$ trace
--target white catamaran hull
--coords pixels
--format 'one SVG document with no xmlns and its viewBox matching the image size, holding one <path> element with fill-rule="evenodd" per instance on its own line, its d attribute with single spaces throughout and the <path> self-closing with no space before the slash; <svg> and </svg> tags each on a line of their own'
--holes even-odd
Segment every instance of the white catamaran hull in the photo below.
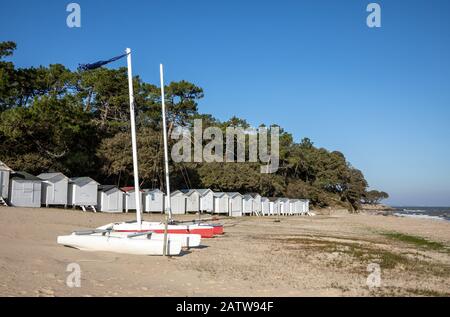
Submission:
<svg viewBox="0 0 450 317">
<path fill-rule="evenodd" d="M 138 232 L 143 232 L 152 231 L 156 233 L 163 233 L 165 228 L 164 224 L 160 222 L 156 222 L 142 221 L 140 228 L 137 222 L 131 222 L 113 223 L 97 228 L 100 229 L 112 229 L 113 231 L 133 233 Z M 168 233 L 172 235 L 184 234 L 185 235 L 193 234 L 197 234 L 204 238 L 210 238 L 214 237 L 214 227 L 201 224 L 194 224 L 188 225 L 178 224 L 176 225 L 168 225 Z"/>
<path fill-rule="evenodd" d="M 56 243 L 86 251 L 102 251 L 138 255 L 163 255 L 164 240 L 140 239 L 124 237 L 93 234 L 91 235 L 83 235 L 71 234 L 73 235 L 58 236 Z M 182 245 L 180 241 L 170 240 L 169 239 L 167 249 L 167 255 L 179 255 L 181 251 Z"/>
<path fill-rule="evenodd" d="M 198 234 L 170 234 L 170 232 L 167 236 L 170 241 L 176 241 L 180 242 L 183 248 L 188 248 L 199 247 L 201 243 L 201 236 Z M 164 241 L 164 234 L 160 233 L 152 233 L 148 235 L 143 234 L 139 236 L 133 237 L 133 239 L 144 239 L 159 240 Z M 126 237 L 131 234 L 128 232 L 111 231 L 110 236 L 122 237 Z M 96 229 L 102 230 L 109 226 L 103 226 Z"/>
</svg>

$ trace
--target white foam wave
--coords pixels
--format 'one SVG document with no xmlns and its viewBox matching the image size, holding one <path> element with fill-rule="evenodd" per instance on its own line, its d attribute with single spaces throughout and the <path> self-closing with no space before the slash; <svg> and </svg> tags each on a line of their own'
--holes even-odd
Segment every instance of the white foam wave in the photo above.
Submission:
<svg viewBox="0 0 450 317">
<path fill-rule="evenodd" d="M 444 221 L 447 220 L 441 217 L 436 216 L 422 215 L 410 214 L 394 213 L 394 216 L 401 217 L 417 218 L 420 219 L 426 219 L 435 220 Z"/>
</svg>

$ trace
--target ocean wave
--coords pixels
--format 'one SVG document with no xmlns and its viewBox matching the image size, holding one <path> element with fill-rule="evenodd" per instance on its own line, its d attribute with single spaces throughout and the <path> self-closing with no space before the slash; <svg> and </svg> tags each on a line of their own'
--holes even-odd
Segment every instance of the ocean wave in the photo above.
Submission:
<svg viewBox="0 0 450 317">
<path fill-rule="evenodd" d="M 448 221 L 446 218 L 437 216 L 424 215 L 410 214 L 399 213 L 395 213 L 392 215 L 399 217 L 405 217 L 422 219 L 426 219 L 444 221 Z"/>
<path fill-rule="evenodd" d="M 422 212 L 422 213 L 426 212 L 426 210 L 420 209 L 402 209 L 402 211 L 407 212 Z"/>
</svg>

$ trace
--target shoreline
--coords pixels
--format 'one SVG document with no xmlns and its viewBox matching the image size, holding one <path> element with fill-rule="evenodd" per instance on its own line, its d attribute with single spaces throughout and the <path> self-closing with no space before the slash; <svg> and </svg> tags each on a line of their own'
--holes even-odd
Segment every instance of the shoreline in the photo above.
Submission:
<svg viewBox="0 0 450 317">
<path fill-rule="evenodd" d="M 187 250 L 182 256 L 169 258 L 158 257 L 132 256 L 104 252 L 91 253 L 56 245 L 56 236 L 80 229 L 93 228 L 109 222 L 131 220 L 135 214 L 84 213 L 77 210 L 51 209 L 42 208 L 34 209 L 0 207 L 0 220 L 4 228 L 0 233 L 0 295 L 7 296 L 236 296 L 392 296 L 450 296 L 450 223 L 430 220 L 395 217 L 383 217 L 367 214 L 337 214 L 308 217 L 280 217 L 281 222 L 275 222 L 275 217 L 247 217 L 222 219 L 226 233 L 223 237 L 202 240 L 203 248 Z M 70 288 L 66 286 L 67 266 L 71 263 L 78 263 L 81 268 L 81 288 Z M 369 263 L 379 265 L 381 272 L 381 287 L 370 288 L 367 284 Z M 159 214 L 143 214 L 146 220 L 160 220 L 164 217 Z M 177 219 L 191 219 L 196 215 L 185 215 Z"/>
<path fill-rule="evenodd" d="M 436 215 L 430 214 L 430 211 L 426 209 L 441 209 L 446 210 L 447 214 L 450 207 L 394 207 L 388 205 L 380 204 L 375 204 L 371 205 L 365 204 L 367 205 L 362 205 L 362 209 L 355 214 L 365 215 L 382 216 L 388 216 L 404 218 L 429 219 L 428 220 L 449 222 L 450 220 L 447 215 Z M 330 207 L 317 210 L 313 210 L 315 213 L 323 215 L 352 214 L 347 209 Z M 407 208 L 419 208 L 417 209 L 411 210 Z M 424 209 L 419 209 L 421 208 L 426 208 Z"/>
</svg>

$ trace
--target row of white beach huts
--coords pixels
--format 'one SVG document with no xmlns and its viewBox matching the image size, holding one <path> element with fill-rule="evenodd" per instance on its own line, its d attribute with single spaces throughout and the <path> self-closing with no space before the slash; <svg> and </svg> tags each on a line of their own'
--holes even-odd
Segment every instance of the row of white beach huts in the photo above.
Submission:
<svg viewBox="0 0 450 317">
<path fill-rule="evenodd" d="M 101 185 L 90 177 L 79 177 L 69 178 L 61 173 L 44 173 L 36 176 L 23 172 L 14 172 L 0 161 L 0 203 L 18 207 L 65 206 L 79 207 L 84 210 L 91 209 L 95 211 L 110 212 L 126 212 L 136 209 L 135 196 L 135 191 L 133 187 L 127 187 L 119 188 L 113 185 Z M 246 215 L 294 215 L 309 214 L 309 201 L 305 199 L 296 199 L 264 197 L 256 193 L 242 194 L 235 192 L 215 192 L 209 189 L 175 190 L 171 195 L 171 206 L 173 214 L 181 214 L 202 212 L 226 215 L 236 217 Z M 140 195 L 143 212 L 151 212 L 164 213 L 167 196 L 158 189 L 142 189 Z"/>
</svg>

